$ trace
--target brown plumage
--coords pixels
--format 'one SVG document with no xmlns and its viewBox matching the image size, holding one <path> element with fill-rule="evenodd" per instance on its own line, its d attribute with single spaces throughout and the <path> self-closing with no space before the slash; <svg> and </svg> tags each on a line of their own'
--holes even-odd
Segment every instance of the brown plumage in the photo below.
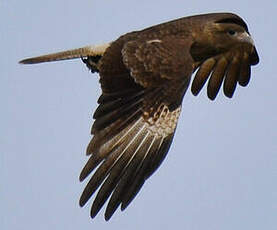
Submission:
<svg viewBox="0 0 277 230">
<path fill-rule="evenodd" d="M 77 49 L 23 60 L 21 63 L 28 64 L 76 58 L 81 58 L 92 72 L 99 72 L 102 94 L 98 101 L 99 105 L 94 114 L 94 122 L 91 132 L 93 137 L 87 148 L 87 154 L 91 156 L 80 174 L 81 182 L 94 171 L 80 199 L 80 205 L 83 206 L 98 189 L 98 192 L 91 207 L 91 216 L 94 217 L 110 196 L 105 215 L 107 221 L 119 206 L 124 210 L 136 195 L 144 183 L 159 166 L 167 154 L 172 141 L 180 113 L 182 99 L 189 85 L 192 74 L 197 70 L 196 74 L 193 80 L 191 90 L 193 94 L 197 95 L 208 79 L 207 90 L 208 97 L 214 101 L 223 83 L 223 93 L 228 97 L 232 97 L 237 85 L 246 86 L 250 79 L 250 66 L 259 63 L 258 55 L 246 24 L 241 18 L 236 15 L 228 13 L 216 13 L 183 18 L 126 34 L 112 42 L 101 46 L 90 46 Z"/>
</svg>

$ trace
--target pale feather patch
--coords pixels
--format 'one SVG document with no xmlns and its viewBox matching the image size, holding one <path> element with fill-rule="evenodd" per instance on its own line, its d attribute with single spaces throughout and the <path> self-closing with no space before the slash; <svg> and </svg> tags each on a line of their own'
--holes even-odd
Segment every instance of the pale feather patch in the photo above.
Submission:
<svg viewBox="0 0 277 230">
<path fill-rule="evenodd" d="M 112 43 L 103 43 L 105 44 L 95 45 L 87 46 L 87 47 L 91 52 L 91 54 L 95 54 L 91 56 L 98 55 L 102 56 L 106 50 L 111 44 Z"/>
<path fill-rule="evenodd" d="M 116 148 L 120 147 L 123 143 L 135 140 L 140 133 L 144 130 L 147 130 L 147 136 L 154 136 L 157 138 L 164 138 L 173 133 L 175 130 L 181 110 L 181 106 L 174 110 L 175 111 L 170 111 L 167 105 L 161 104 L 158 109 L 153 116 L 149 116 L 149 115 L 146 111 L 142 117 L 137 120 L 136 122 L 122 130 L 120 133 L 102 145 L 99 150 L 99 153 L 104 152 L 109 152 Z M 123 151 L 130 145 L 126 145 L 124 149 L 122 147 L 121 151 Z M 140 147 L 138 145 L 138 150 Z M 134 137 L 131 136 L 134 135 Z"/>
<path fill-rule="evenodd" d="M 143 125 L 142 120 L 144 119 L 140 118 L 133 124 L 129 126 L 128 126 L 124 129 L 118 134 L 111 139 L 105 143 L 100 147 L 99 152 L 105 151 L 110 151 L 121 144 L 122 144 L 127 137 L 128 140 L 128 136 L 133 133 L 138 132 L 136 131 L 140 130 Z"/>
<path fill-rule="evenodd" d="M 90 216 L 94 217 L 101 208 L 111 193 L 113 193 L 106 211 L 109 219 L 121 202 L 123 210 L 128 205 L 138 192 L 145 180 L 146 173 L 153 172 L 159 165 L 159 154 L 163 156 L 168 152 L 160 152 L 167 137 L 174 133 L 179 115 L 182 107 L 180 107 L 171 112 L 166 104 L 161 104 L 151 116 L 146 117 L 144 112 L 140 118 L 133 122 L 104 144 L 98 150 L 97 155 L 102 155 L 102 164 L 99 166 L 86 187 L 80 199 L 81 207 L 85 204 L 102 183 L 102 185 L 93 203 Z M 156 159 L 158 163 L 156 166 L 150 163 Z M 126 190 L 126 185 L 131 186 L 130 189 Z M 127 192 L 127 195 L 123 194 L 121 192 Z M 90 173 L 94 168 L 89 169 Z"/>
<path fill-rule="evenodd" d="M 120 156 L 125 152 L 134 141 L 138 138 L 140 134 L 143 130 L 146 125 L 145 124 L 141 127 L 142 126 L 138 127 L 139 129 L 140 130 L 136 130 L 136 134 L 133 136 L 131 140 L 124 149 L 121 150 L 122 152 Z M 136 150 L 134 153 L 135 155 Z"/>
<path fill-rule="evenodd" d="M 148 112 L 144 112 L 143 116 L 145 120 L 148 125 L 147 129 L 153 134 L 157 134 L 159 137 L 163 137 L 163 138 L 173 133 L 176 127 L 181 110 L 181 106 L 171 112 L 166 104 L 161 104 L 158 109 L 154 114 L 154 115 L 150 117 Z"/>
<path fill-rule="evenodd" d="M 162 41 L 158 39 L 152 39 L 154 40 L 149 40 L 145 43 L 151 44 L 152 43 L 161 43 Z"/>
</svg>

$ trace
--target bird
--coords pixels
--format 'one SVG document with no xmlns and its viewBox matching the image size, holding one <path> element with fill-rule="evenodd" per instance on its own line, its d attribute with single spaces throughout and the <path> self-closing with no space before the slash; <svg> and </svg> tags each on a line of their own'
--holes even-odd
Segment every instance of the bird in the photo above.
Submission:
<svg viewBox="0 0 277 230">
<path fill-rule="evenodd" d="M 95 195 L 90 214 L 93 219 L 108 201 L 104 215 L 106 222 L 110 219 L 116 210 L 120 207 L 122 211 L 131 203 L 147 179 L 152 175 L 165 159 L 171 145 L 181 111 L 182 101 L 192 79 L 191 88 L 192 94 L 197 96 L 207 81 L 207 97 L 214 101 L 222 85 L 224 95 L 231 99 L 238 84 L 243 87 L 248 85 L 251 74 L 251 67 L 259 63 L 259 57 L 253 40 L 249 32 L 246 22 L 239 16 L 233 13 L 209 13 L 190 16 L 163 23 L 138 31 L 129 32 L 111 42 L 99 45 L 95 45 L 59 52 L 22 60 L 20 64 L 32 64 L 78 58 L 82 60 L 91 71 L 99 74 L 102 93 L 97 101 L 99 105 L 93 115 L 94 121 L 91 130 L 92 138 L 85 153 L 90 157 L 79 175 L 80 182 L 90 176 L 79 201 L 80 206 L 84 206 L 94 194 Z"/>
</svg>

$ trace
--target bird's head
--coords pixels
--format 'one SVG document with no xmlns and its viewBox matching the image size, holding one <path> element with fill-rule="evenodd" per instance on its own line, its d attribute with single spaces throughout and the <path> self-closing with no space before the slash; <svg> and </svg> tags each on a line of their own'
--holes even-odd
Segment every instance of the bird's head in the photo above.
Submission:
<svg viewBox="0 0 277 230">
<path fill-rule="evenodd" d="M 212 56 L 226 52 L 232 50 L 236 47 L 240 49 L 247 49 L 250 54 L 250 64 L 253 65 L 257 64 L 259 62 L 259 58 L 255 47 L 254 42 L 248 30 L 247 25 L 242 18 L 234 14 L 228 13 L 217 13 L 213 14 L 203 15 L 197 16 L 205 18 L 205 20 L 200 19 L 202 26 L 199 27 L 199 30 L 194 32 L 193 35 L 194 43 L 191 49 L 191 53 L 194 58 L 206 59 L 208 56 Z"/>
</svg>

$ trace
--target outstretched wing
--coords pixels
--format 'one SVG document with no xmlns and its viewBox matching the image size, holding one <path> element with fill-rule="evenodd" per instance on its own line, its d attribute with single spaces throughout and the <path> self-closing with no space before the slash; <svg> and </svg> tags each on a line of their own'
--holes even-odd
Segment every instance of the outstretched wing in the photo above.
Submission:
<svg viewBox="0 0 277 230">
<path fill-rule="evenodd" d="M 98 99 L 99 106 L 94 114 L 95 121 L 92 128 L 93 137 L 87 149 L 87 154 L 91 155 L 80 176 L 82 182 L 92 171 L 96 169 L 85 188 L 80 200 L 80 206 L 84 205 L 96 191 L 100 187 L 91 209 L 91 217 L 95 216 L 110 196 L 105 215 L 107 221 L 119 206 L 123 211 L 136 195 L 146 180 L 158 167 L 167 154 L 173 138 L 181 108 L 181 101 L 189 82 L 190 76 L 193 70 L 193 64 L 188 52 L 189 45 L 186 41 L 167 39 L 162 40 L 154 39 L 144 39 L 127 42 L 119 39 L 109 47 L 100 62 L 100 80 L 103 92 L 102 96 Z"/>
<path fill-rule="evenodd" d="M 213 100 L 215 99 L 219 91 L 222 84 L 223 84 L 223 91 L 226 96 L 230 98 L 233 96 L 235 90 L 238 82 L 241 86 L 245 87 L 249 82 L 251 74 L 251 65 L 256 65 L 259 61 L 257 52 L 254 46 L 244 43 L 246 44 L 239 44 L 233 47 L 226 52 L 212 56 L 203 61 L 200 66 L 193 80 L 191 90 L 194 95 L 196 95 L 199 93 L 209 77 L 207 88 L 207 94 L 210 99 Z"/>
</svg>

